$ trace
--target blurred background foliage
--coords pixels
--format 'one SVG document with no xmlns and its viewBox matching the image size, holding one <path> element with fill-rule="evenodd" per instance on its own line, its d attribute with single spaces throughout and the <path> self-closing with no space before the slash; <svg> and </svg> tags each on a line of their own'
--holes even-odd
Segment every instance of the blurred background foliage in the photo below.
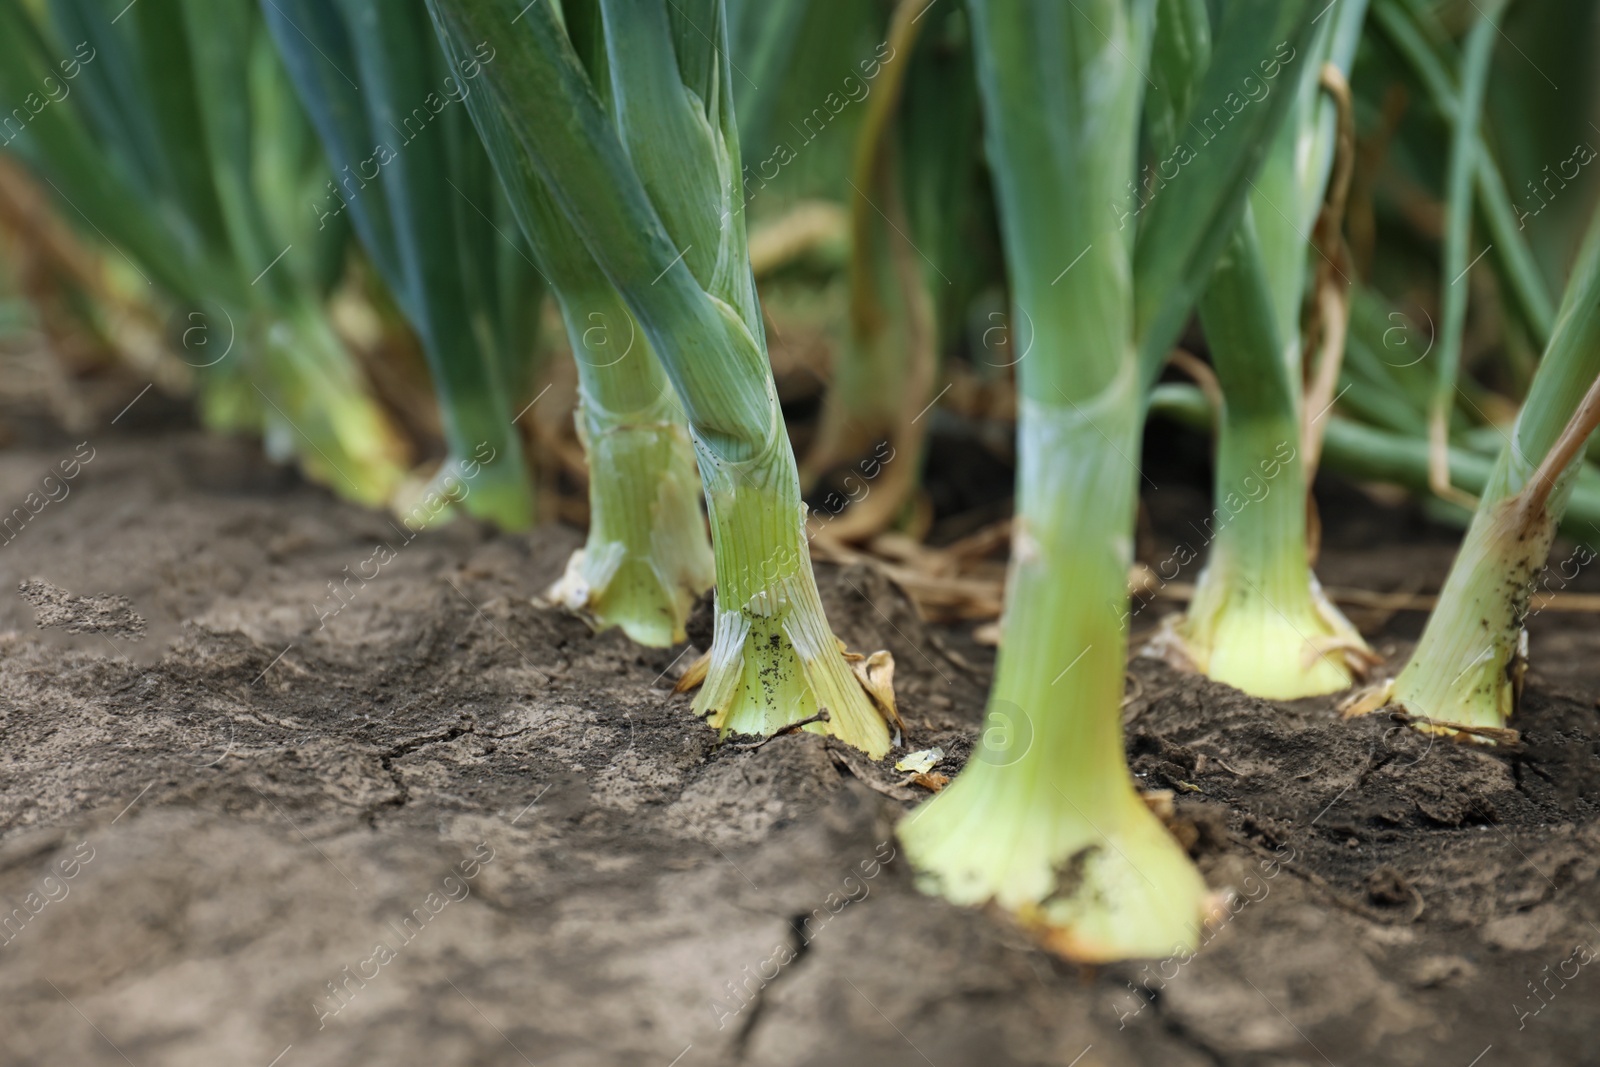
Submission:
<svg viewBox="0 0 1600 1067">
<path fill-rule="evenodd" d="M 354 238 L 348 212 L 326 218 L 329 186 L 349 160 L 330 166 L 287 70 L 264 18 L 290 17 L 266 0 L 0 0 L 0 359 L 5 390 L 75 428 L 103 424 L 148 382 L 219 431 L 260 435 L 269 453 L 345 497 L 406 512 L 460 446 L 447 430 L 487 403 L 517 415 L 520 478 L 539 507 L 511 506 L 485 516 L 514 528 L 541 517 L 584 521 L 586 470 L 571 423 L 576 375 L 542 281 L 516 258 L 520 241 L 489 186 L 475 187 L 482 218 L 452 200 L 445 180 L 481 180 L 463 110 L 447 103 L 436 144 L 399 148 L 417 187 L 445 190 L 409 206 L 454 213 L 462 241 L 416 253 L 447 261 L 477 299 L 447 330 L 474 332 L 507 384 L 500 398 L 447 389 L 454 357 L 418 340 L 415 268 Z M 838 541 L 907 555 L 906 542 L 947 545 L 1005 518 L 1010 503 L 1014 365 L 1027 341 L 1013 336 L 973 76 L 967 15 L 957 0 L 728 0 L 729 45 L 751 239 L 772 359 L 809 498 Z M 1477 14 L 1473 0 L 1373 0 L 1350 79 L 1357 144 L 1343 233 L 1354 267 L 1351 329 L 1323 466 L 1364 484 L 1389 483 L 1421 497 L 1435 517 L 1462 523 L 1466 510 L 1429 493 L 1425 417 L 1434 382 L 1451 137 L 1463 39 Z M 1495 45 L 1481 127 L 1493 178 L 1474 182 L 1469 306 L 1450 434 L 1452 469 L 1487 468 L 1526 387 L 1600 182 L 1596 55 L 1600 2 L 1511 3 Z M 1168 367 L 1154 401 L 1155 414 L 1201 429 L 1209 422 L 1191 373 Z M 1582 474 L 1569 521 L 1600 519 L 1600 469 Z M 861 464 L 889 449 L 918 459 L 864 479 Z M 1182 346 L 1205 361 L 1205 340 L 1191 324 Z M 328 107 L 340 108 L 341 80 L 327 77 Z M 225 333 L 235 346 L 212 366 Z"/>
</svg>

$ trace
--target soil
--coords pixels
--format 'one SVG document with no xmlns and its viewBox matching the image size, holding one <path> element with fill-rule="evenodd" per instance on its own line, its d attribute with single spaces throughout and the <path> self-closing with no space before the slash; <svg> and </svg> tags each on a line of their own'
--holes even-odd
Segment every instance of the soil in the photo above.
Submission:
<svg viewBox="0 0 1600 1067">
<path fill-rule="evenodd" d="M 670 689 L 687 650 L 645 650 L 533 601 L 581 538 L 565 527 L 505 537 L 463 521 L 406 542 L 384 516 L 347 505 L 268 464 L 248 446 L 129 420 L 71 437 L 31 430 L 0 457 L 0 501 L 8 512 L 87 437 L 94 459 L 0 553 L 0 596 L 0 897 L 14 925 L 0 933 L 0 1063 L 10 1066 L 538 1065 L 544 1067 L 1159 1065 L 1438 1064 L 1448 1067 L 1600 1063 L 1600 980 L 1580 944 L 1600 951 L 1600 718 L 1594 707 L 1600 625 L 1550 611 L 1536 618 L 1520 748 L 1494 752 L 1421 737 L 1382 717 L 1341 723 L 1330 698 L 1274 705 L 1140 658 L 1131 663 L 1125 726 L 1133 768 L 1147 788 L 1174 791 L 1177 826 L 1212 885 L 1236 892 L 1231 914 L 1194 958 L 1085 968 L 1049 957 L 1004 919 L 921 895 L 896 851 L 891 827 L 926 791 L 811 734 L 721 745 Z M 963 628 L 931 627 L 871 568 L 818 568 L 829 617 L 853 648 L 891 650 L 910 749 L 944 747 L 940 773 L 955 774 L 975 735 L 993 659 Z M 1334 483 L 1323 496 L 1325 583 L 1378 589 L 1437 588 L 1455 536 Z M 1169 546 L 1207 505 L 1203 478 L 1157 470 L 1143 543 Z M 1397 614 L 1369 635 L 1390 657 L 1403 657 L 1421 616 Z M 329 585 L 365 573 L 380 542 L 396 555 L 337 604 Z"/>
</svg>

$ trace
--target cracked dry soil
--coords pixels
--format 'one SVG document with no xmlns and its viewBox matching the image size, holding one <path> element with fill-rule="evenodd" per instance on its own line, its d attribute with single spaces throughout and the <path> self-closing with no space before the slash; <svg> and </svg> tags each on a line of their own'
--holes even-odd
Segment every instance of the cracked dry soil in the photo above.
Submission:
<svg viewBox="0 0 1600 1067">
<path fill-rule="evenodd" d="M 1195 958 L 1087 969 L 1052 960 L 1002 920 L 918 894 L 890 832 L 919 790 L 810 734 L 750 749 L 718 744 L 669 687 L 680 650 L 646 651 L 529 600 L 557 575 L 579 535 L 553 526 L 524 537 L 490 535 L 465 522 L 418 537 L 324 623 L 329 587 L 397 535 L 384 517 L 348 506 L 267 467 L 243 446 L 182 434 L 108 437 L 67 500 L 51 505 L 0 554 L 0 900 L 14 919 L 0 948 L 0 1063 L 7 1067 L 529 1064 L 550 1067 L 1010 1065 L 1579 1064 L 1600 1062 L 1600 968 L 1577 963 L 1576 944 L 1600 947 L 1600 727 L 1593 703 L 1600 630 L 1575 616 L 1537 618 L 1522 749 L 1497 754 L 1418 738 L 1379 718 L 1341 724 L 1329 699 L 1275 706 L 1135 660 L 1126 715 L 1133 767 L 1148 786 L 1176 792 L 1179 828 L 1212 885 L 1236 890 L 1235 910 Z M 911 748 L 942 744 L 951 774 L 972 746 L 992 659 L 958 632 L 930 627 L 873 571 L 818 570 L 829 614 L 853 648 L 891 650 Z M 125 596 L 148 634 L 35 629 L 32 607 L 11 591 L 37 577 L 79 596 Z M 1333 577 L 1443 575 L 1448 543 L 1373 550 L 1332 539 L 1323 566 Z M 0 494 L 19 498 L 56 455 L 44 444 L 0 454 Z M 1404 651 L 1404 625 L 1379 644 Z"/>
</svg>

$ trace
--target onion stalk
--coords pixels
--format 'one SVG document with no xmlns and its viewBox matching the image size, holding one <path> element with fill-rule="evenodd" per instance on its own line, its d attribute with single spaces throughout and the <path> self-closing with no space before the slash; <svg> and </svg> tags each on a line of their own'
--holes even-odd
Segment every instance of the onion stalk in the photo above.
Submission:
<svg viewBox="0 0 1600 1067">
<path fill-rule="evenodd" d="M 1433 724 L 1424 728 L 1449 733 L 1458 726 L 1477 731 L 1503 729 L 1515 708 L 1525 661 L 1526 636 L 1523 626 L 1529 600 L 1583 466 L 1583 449 L 1600 417 L 1600 215 L 1593 217 L 1527 396 L 1479 500 L 1473 519 L 1416 649 L 1393 684 L 1356 707 L 1357 712 L 1392 703 Z"/>
<path fill-rule="evenodd" d="M 1434 390 L 1429 409 L 1428 431 L 1433 460 L 1431 471 L 1435 493 L 1471 508 L 1476 501 L 1449 485 L 1447 453 L 1452 417 L 1456 409 L 1462 345 L 1468 300 L 1469 241 L 1472 216 L 1474 159 L 1481 146 L 1478 129 L 1501 6 L 1492 2 L 1480 14 L 1466 41 L 1447 175 L 1447 216 L 1441 268 L 1441 320 Z"/>
<path fill-rule="evenodd" d="M 1092 960 L 1161 954 L 1197 943 L 1207 897 L 1203 879 L 1134 789 L 1123 758 L 1120 713 L 1126 642 L 1124 605 L 1137 491 L 1144 394 L 1134 330 L 1133 237 L 1104 206 L 1122 195 L 1135 154 L 1147 28 L 1132 5 L 1105 0 L 1064 7 L 973 0 L 971 6 L 980 87 L 1017 321 L 1033 343 L 1018 366 L 1019 400 L 1017 514 L 999 660 L 980 746 L 956 781 L 901 824 L 898 832 L 926 887 L 962 904 L 999 903 L 1065 955 Z"/>
<path fill-rule="evenodd" d="M 684 641 L 686 621 L 696 598 L 714 585 L 714 562 L 700 503 L 700 488 L 692 440 L 685 418 L 662 368 L 618 295 L 601 276 L 603 287 L 578 296 L 557 285 L 558 301 L 578 365 L 579 382 L 578 431 L 588 457 L 590 521 L 585 547 L 574 553 L 561 580 L 549 591 L 552 598 L 590 619 L 599 629 L 617 625 L 635 642 L 660 647 Z M 627 358 L 627 340 L 638 346 L 632 354 L 640 365 L 621 368 L 604 360 Z"/>
<path fill-rule="evenodd" d="M 1017 511 L 999 657 L 981 744 L 956 781 L 899 826 L 899 834 L 927 889 L 964 904 L 998 903 L 1036 931 L 1048 946 L 1075 959 L 1102 960 L 1193 950 L 1211 905 L 1204 880 L 1133 787 L 1122 752 L 1120 711 L 1127 640 L 1127 591 L 1146 394 L 1224 245 L 1244 214 L 1246 192 L 1286 111 L 1287 94 L 1278 94 L 1241 113 L 1138 215 L 1116 209 L 1132 186 L 1154 4 L 1106 0 L 1068 4 L 972 0 L 977 69 L 1014 307 L 1019 398 Z M 1220 42 L 1197 86 L 1197 99 L 1221 101 L 1277 47 L 1303 48 L 1312 16 L 1307 4 L 1225 4 Z M 1200 4 L 1161 4 L 1154 36 L 1176 29 L 1161 18 L 1204 13 Z"/>
<path fill-rule="evenodd" d="M 878 758 L 892 747 L 888 724 L 852 672 L 825 618 L 811 570 L 797 472 L 772 380 L 746 243 L 737 131 L 734 122 L 724 14 L 720 0 L 601 2 L 610 108 L 602 101 L 569 36 L 592 32 L 591 8 L 571 3 L 560 17 L 549 4 L 521 5 L 510 0 L 428 0 L 441 34 L 462 47 L 490 39 L 501 53 L 483 75 L 508 131 L 522 145 L 539 176 L 649 339 L 677 391 L 693 436 L 710 515 L 717 584 L 713 645 L 695 709 L 720 731 L 765 735 L 828 712 L 805 728 L 830 733 Z"/>
<path fill-rule="evenodd" d="M 1310 255 L 1306 238 L 1321 208 L 1331 169 L 1335 131 L 1334 103 L 1321 95 L 1324 62 L 1348 70 L 1365 10 L 1364 0 L 1344 0 L 1333 9 L 1285 85 L 1269 90 L 1295 94 L 1291 110 L 1251 191 L 1251 204 L 1216 268 L 1199 310 L 1224 400 L 1217 430 L 1215 509 L 1206 523 L 1211 552 L 1185 615 L 1171 619 L 1152 647 L 1176 662 L 1259 697 L 1290 699 L 1345 689 L 1363 672 L 1371 654 L 1357 631 L 1322 593 L 1312 570 L 1307 534 L 1308 483 L 1300 318 Z"/>
<path fill-rule="evenodd" d="M 442 418 L 447 455 L 423 493 L 464 480 L 463 467 L 471 471 L 470 491 L 458 498 L 461 509 L 511 530 L 526 529 L 535 519 L 531 479 L 513 418 L 523 402 L 512 390 L 532 364 L 536 317 L 511 313 L 520 306 L 541 304 L 542 286 L 518 232 L 495 225 L 505 199 L 461 104 L 476 95 L 476 81 L 493 57 L 492 48 L 446 61 L 421 0 L 284 0 L 263 6 L 265 17 L 338 177 L 315 202 L 319 225 L 347 213 L 369 256 L 423 344 Z"/>
<path fill-rule="evenodd" d="M 1547 344 L 1555 314 L 1553 302 L 1517 216 L 1501 170 L 1480 131 L 1473 131 L 1472 155 L 1476 194 L 1491 238 L 1489 258 L 1499 263 L 1509 290 L 1539 345 Z M 1435 106 L 1452 126 L 1460 125 L 1461 102 L 1449 63 L 1437 53 L 1419 22 L 1436 26 L 1425 7 L 1402 0 L 1375 0 L 1372 6 L 1375 24 L 1381 28 L 1416 74 Z M 1436 36 L 1443 43 L 1449 42 L 1441 30 Z"/>
<path fill-rule="evenodd" d="M 473 94 L 467 102 L 543 274 L 550 279 L 576 363 L 579 385 L 576 425 L 588 459 L 590 519 L 585 546 L 573 554 L 561 579 L 548 592 L 549 598 L 590 621 L 598 630 L 618 626 L 634 641 L 657 648 L 681 642 L 695 598 L 714 584 L 713 558 L 703 517 L 693 445 L 684 415 L 658 358 L 621 298 L 549 194 L 533 163 L 486 94 Z M 604 57 L 602 33 L 586 44 L 596 57 Z M 452 37 L 443 44 L 456 55 Z"/>
<path fill-rule="evenodd" d="M 1306 472 L 1301 444 L 1302 398 L 1299 387 L 1298 344 L 1283 346 L 1274 325 L 1264 267 L 1249 216 L 1220 263 L 1200 310 L 1225 400 L 1217 438 L 1215 507 L 1206 532 L 1215 538 L 1186 615 L 1167 634 L 1171 651 L 1208 676 L 1260 697 L 1288 699 L 1346 689 L 1367 648 L 1357 632 L 1322 593 L 1310 566 L 1307 541 Z"/>
</svg>

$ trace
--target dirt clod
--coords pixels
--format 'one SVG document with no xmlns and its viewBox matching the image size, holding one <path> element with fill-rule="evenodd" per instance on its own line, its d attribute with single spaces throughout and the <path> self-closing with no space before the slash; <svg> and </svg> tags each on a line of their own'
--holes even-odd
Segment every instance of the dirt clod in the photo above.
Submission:
<svg viewBox="0 0 1600 1067">
<path fill-rule="evenodd" d="M 1382 905 L 1396 905 L 1409 902 L 1411 898 L 1410 888 L 1404 877 L 1392 866 L 1385 865 L 1374 869 L 1365 880 L 1365 886 L 1367 897 L 1372 903 Z"/>
<path fill-rule="evenodd" d="M 145 634 L 145 620 L 133 611 L 127 597 L 103 595 L 91 597 L 76 596 L 42 578 L 29 578 L 19 583 L 18 589 L 20 597 L 35 609 L 37 627 L 42 628 L 60 628 L 69 634 L 97 633 L 139 641 Z"/>
</svg>

